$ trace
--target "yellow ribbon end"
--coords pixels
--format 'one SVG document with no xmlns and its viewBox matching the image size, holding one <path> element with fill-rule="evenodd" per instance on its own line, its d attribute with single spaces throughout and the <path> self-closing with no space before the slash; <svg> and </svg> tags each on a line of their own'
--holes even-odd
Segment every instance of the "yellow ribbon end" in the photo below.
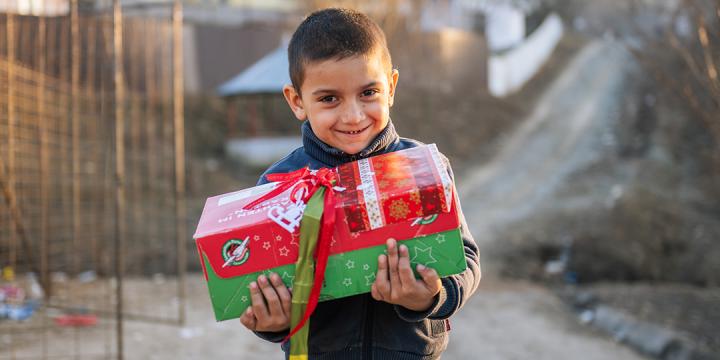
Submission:
<svg viewBox="0 0 720 360">
<path fill-rule="evenodd" d="M 306 354 L 302 354 L 300 355 L 291 355 L 289 356 L 289 360 L 308 360 L 308 355 Z"/>
</svg>

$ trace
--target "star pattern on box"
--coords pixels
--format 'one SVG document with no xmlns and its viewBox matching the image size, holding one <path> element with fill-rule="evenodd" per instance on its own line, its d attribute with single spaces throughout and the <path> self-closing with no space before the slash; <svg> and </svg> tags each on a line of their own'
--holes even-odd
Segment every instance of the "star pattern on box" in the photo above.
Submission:
<svg viewBox="0 0 720 360">
<path fill-rule="evenodd" d="M 355 267 L 355 264 L 353 260 L 348 260 L 345 265 L 348 268 L 346 269 L 351 269 Z"/>
<path fill-rule="evenodd" d="M 446 241 L 445 236 L 446 238 L 445 234 L 439 234 L 436 236 L 436 240 L 438 244 L 441 244 L 445 242 Z"/>
<path fill-rule="evenodd" d="M 256 241 L 260 240 L 260 236 L 259 235 L 255 235 L 254 234 L 253 239 Z"/>
<path fill-rule="evenodd" d="M 341 283 L 347 287 L 351 286 L 352 285 L 352 281 L 351 278 L 344 278 L 343 282 Z"/>
<path fill-rule="evenodd" d="M 271 245 L 269 241 L 265 241 L 262 246 L 265 250 L 268 250 L 271 246 Z"/>
<path fill-rule="evenodd" d="M 332 236 L 330 246 L 334 246 L 336 243 L 337 242 L 335 238 L 333 237 Z"/>
<path fill-rule="evenodd" d="M 288 281 L 291 285 L 294 281 L 295 276 L 291 275 L 287 272 L 283 272 L 282 276 L 281 276 L 283 280 L 288 280 Z"/>
<path fill-rule="evenodd" d="M 247 296 L 242 296 L 240 299 L 241 302 L 247 302 L 248 300 Z"/>
<path fill-rule="evenodd" d="M 415 263 L 419 263 L 425 265 L 437 262 L 437 261 L 432 255 L 432 247 L 422 248 L 415 246 L 414 248 L 415 254 L 413 258 L 409 260 Z"/>
<path fill-rule="evenodd" d="M 371 273 L 370 275 L 365 276 L 366 283 L 365 285 L 367 286 L 371 286 L 373 282 L 374 283 L 376 276 L 376 274 L 375 273 Z"/>
<path fill-rule="evenodd" d="M 290 245 L 294 245 L 299 247 L 299 245 L 298 241 L 299 237 L 293 235 L 291 238 Z"/>
<path fill-rule="evenodd" d="M 369 264 L 364 264 L 363 267 L 364 270 L 367 271 L 368 271 L 370 267 Z"/>
<path fill-rule="evenodd" d="M 280 256 L 288 256 L 289 254 L 289 249 L 285 246 L 284 246 L 280 248 L 279 251 Z"/>
<path fill-rule="evenodd" d="M 281 235 L 277 235 L 275 238 L 276 241 L 281 241 L 283 240 Z"/>
</svg>

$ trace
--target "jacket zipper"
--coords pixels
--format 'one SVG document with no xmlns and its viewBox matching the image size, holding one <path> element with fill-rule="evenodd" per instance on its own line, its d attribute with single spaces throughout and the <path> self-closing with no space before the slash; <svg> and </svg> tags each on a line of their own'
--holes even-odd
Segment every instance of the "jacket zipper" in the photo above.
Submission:
<svg viewBox="0 0 720 360">
<path fill-rule="evenodd" d="M 374 317 L 374 308 L 369 296 L 365 295 L 365 324 L 363 340 L 362 351 L 362 360 L 372 360 L 372 333 Z"/>
</svg>

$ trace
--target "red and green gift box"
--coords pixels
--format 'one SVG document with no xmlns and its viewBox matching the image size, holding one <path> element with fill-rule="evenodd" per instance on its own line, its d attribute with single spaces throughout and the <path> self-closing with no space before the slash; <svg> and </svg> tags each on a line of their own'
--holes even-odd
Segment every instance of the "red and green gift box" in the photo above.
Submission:
<svg viewBox="0 0 720 360">
<path fill-rule="evenodd" d="M 334 194 L 333 209 L 335 219 L 325 244 L 327 257 L 319 302 L 369 292 L 377 271 L 377 257 L 386 251 L 385 241 L 392 237 L 408 247 L 412 266 L 422 264 L 435 269 L 441 277 L 463 272 L 466 267 L 452 180 L 437 148 L 432 144 L 377 156 L 345 164 L 333 169 L 322 169 L 324 179 L 331 179 L 317 196 L 311 197 L 319 187 L 316 172 L 305 169 L 286 175 L 283 180 L 207 199 L 198 227 L 194 236 L 207 282 L 216 319 L 220 321 L 239 317 L 250 304 L 249 285 L 261 274 L 278 273 L 288 287 L 294 287 L 300 242 L 317 235 L 322 229 L 307 230 L 313 222 L 307 217 L 315 203 L 321 206 L 313 212 L 328 215 L 327 199 L 329 191 Z M 324 192 L 326 208 L 319 194 Z M 305 235 L 301 241 L 301 222 Z M 322 252 L 319 247 L 314 254 Z"/>
</svg>

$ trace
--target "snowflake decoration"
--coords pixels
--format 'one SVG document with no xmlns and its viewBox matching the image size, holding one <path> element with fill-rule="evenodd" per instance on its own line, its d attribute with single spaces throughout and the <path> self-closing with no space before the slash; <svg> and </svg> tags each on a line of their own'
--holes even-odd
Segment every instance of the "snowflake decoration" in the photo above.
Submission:
<svg viewBox="0 0 720 360">
<path fill-rule="evenodd" d="M 397 219 L 402 219 L 406 218 L 410 211 L 408 204 L 404 201 L 399 199 L 391 202 L 389 209 L 389 214 L 392 218 Z"/>
<path fill-rule="evenodd" d="M 351 286 L 352 285 L 352 281 L 351 278 L 345 278 L 342 283 L 347 287 Z"/>
<path fill-rule="evenodd" d="M 280 248 L 279 251 L 280 256 L 288 256 L 289 254 L 289 249 L 285 246 L 284 246 Z"/>
<path fill-rule="evenodd" d="M 268 250 L 271 246 L 270 242 L 269 241 L 265 241 L 263 244 L 263 248 L 266 250 Z"/>
<path fill-rule="evenodd" d="M 375 273 L 371 273 L 370 275 L 365 276 L 366 284 L 366 286 L 371 286 L 374 281 L 375 281 L 376 275 Z"/>
</svg>

